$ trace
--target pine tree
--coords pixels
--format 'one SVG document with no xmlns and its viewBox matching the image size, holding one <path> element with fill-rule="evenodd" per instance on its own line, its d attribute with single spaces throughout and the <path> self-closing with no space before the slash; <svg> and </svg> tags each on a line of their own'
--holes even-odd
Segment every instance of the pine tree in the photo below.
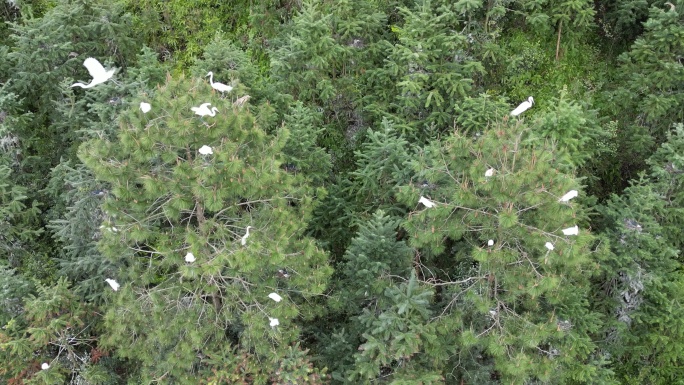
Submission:
<svg viewBox="0 0 684 385">
<path fill-rule="evenodd" d="M 289 133 L 284 129 L 270 137 L 259 128 L 253 115 L 214 92 L 205 80 L 170 79 L 149 101 L 153 109 L 146 114 L 135 108 L 123 113 L 117 140 L 92 140 L 81 145 L 80 157 L 100 181 L 112 185 L 103 205 L 106 216 L 100 249 L 119 268 L 116 278 L 122 286 L 113 295 L 105 317 L 106 334 L 102 345 L 117 349 L 117 355 L 139 363 L 141 381 L 146 382 L 161 378 L 180 383 L 196 383 L 196 376 L 208 376 L 213 371 L 215 378 L 229 378 L 233 372 L 258 383 L 279 378 L 278 365 L 290 353 L 286 346 L 298 340 L 298 323 L 320 312 L 309 300 L 324 290 L 329 272 L 325 254 L 301 234 L 310 214 L 311 198 L 306 187 L 295 184 L 296 180 L 280 168 L 282 149 Z M 206 101 L 218 109 L 216 116 L 199 118 L 189 109 Z M 277 303 L 268 298 L 269 291 L 279 293 L 284 299 Z M 272 319 L 279 319 L 279 325 L 268 326 Z"/>
<path fill-rule="evenodd" d="M 600 328 L 600 315 L 588 307 L 589 277 L 597 265 L 597 255 L 603 252 L 594 245 L 595 239 L 586 229 L 586 215 L 577 202 L 559 203 L 559 197 L 572 189 L 579 189 L 578 181 L 570 173 L 559 171 L 567 168 L 554 154 L 560 150 L 550 141 L 526 140 L 531 129 L 518 120 L 507 125 L 496 124 L 479 139 L 471 139 L 456 133 L 426 148 L 415 157 L 414 171 L 434 187 L 406 186 L 399 195 L 402 202 L 416 210 L 409 215 L 405 228 L 421 256 L 420 279 L 435 286 L 435 317 L 429 324 L 435 334 L 420 354 L 452 382 L 478 383 L 575 382 L 610 383 L 609 376 L 599 358 L 595 357 L 596 346 L 591 338 Z M 417 203 L 421 194 L 435 202 L 435 207 L 429 208 Z M 579 226 L 579 235 L 564 235 L 562 229 Z"/>
</svg>

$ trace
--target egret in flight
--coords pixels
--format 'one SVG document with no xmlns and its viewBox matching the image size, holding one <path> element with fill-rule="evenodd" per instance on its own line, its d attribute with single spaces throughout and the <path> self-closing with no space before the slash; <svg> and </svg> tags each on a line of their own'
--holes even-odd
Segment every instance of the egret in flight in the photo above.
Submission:
<svg viewBox="0 0 684 385">
<path fill-rule="evenodd" d="M 233 88 L 232 86 L 226 85 L 222 83 L 217 82 L 213 82 L 213 72 L 211 71 L 209 72 L 205 75 L 210 77 L 210 83 L 212 87 L 213 88 L 218 91 L 222 93 L 226 92 L 230 92 Z"/>
<path fill-rule="evenodd" d="M 116 69 L 111 69 L 108 71 L 103 67 L 99 61 L 93 58 L 86 58 L 83 64 L 86 68 L 90 74 L 93 79 L 89 84 L 78 83 L 74 83 L 71 87 L 79 86 L 82 88 L 90 88 L 105 82 L 110 79 L 113 75 Z"/>
<path fill-rule="evenodd" d="M 203 145 L 198 151 L 200 154 L 205 155 L 213 154 L 213 152 L 212 148 L 206 145 Z"/>
<path fill-rule="evenodd" d="M 274 292 L 273 292 L 269 294 L 268 297 L 276 302 L 280 302 L 282 299 L 282 297 L 276 293 Z"/>
<path fill-rule="evenodd" d="M 530 96 L 527 101 L 522 102 L 519 106 L 510 113 L 511 116 L 517 116 L 519 115 L 530 108 L 531 108 L 534 103 L 534 99 Z"/>
<path fill-rule="evenodd" d="M 563 234 L 566 235 L 578 235 L 579 233 L 579 229 L 577 225 L 576 225 L 573 227 L 567 228 L 562 230 Z"/>
<path fill-rule="evenodd" d="M 119 283 L 112 279 L 107 278 L 105 280 L 111 287 L 114 291 L 118 291 L 119 287 L 120 287 Z"/>
<path fill-rule="evenodd" d="M 249 232 L 250 228 L 252 228 L 251 226 L 247 226 L 245 235 L 241 238 L 241 245 L 244 246 L 246 245 L 247 238 L 248 238 L 250 234 Z"/>
<path fill-rule="evenodd" d="M 191 110 L 196 113 L 195 114 L 203 117 L 208 115 L 212 117 L 215 116 L 218 111 L 219 110 L 215 107 L 211 107 L 211 109 L 208 107 L 212 104 L 210 103 L 204 103 L 197 107 L 191 107 Z"/>
<path fill-rule="evenodd" d="M 188 252 L 185 257 L 185 261 L 189 263 L 195 262 L 196 259 L 194 255 L 190 252 Z"/>
<path fill-rule="evenodd" d="M 576 190 L 570 190 L 569 192 L 562 196 L 559 200 L 559 202 L 567 202 L 572 199 L 578 196 L 578 191 Z"/>
<path fill-rule="evenodd" d="M 150 104 L 145 102 L 141 102 L 140 105 L 140 110 L 145 114 L 151 110 L 151 106 Z"/>
<path fill-rule="evenodd" d="M 435 203 L 428 199 L 422 196 L 421 196 L 418 202 L 423 204 L 426 208 L 431 208 L 435 206 Z"/>
</svg>

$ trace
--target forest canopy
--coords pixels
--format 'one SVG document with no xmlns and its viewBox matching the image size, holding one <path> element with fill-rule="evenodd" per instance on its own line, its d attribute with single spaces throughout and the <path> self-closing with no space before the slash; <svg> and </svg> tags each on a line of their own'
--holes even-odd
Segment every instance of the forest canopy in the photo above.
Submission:
<svg viewBox="0 0 684 385">
<path fill-rule="evenodd" d="M 684 0 L 268 0 L 260 1 L 6 0 L 0 3 L 0 308 L 0 383 L 42 385 L 243 384 L 472 384 L 679 384 L 684 376 Z"/>
</svg>

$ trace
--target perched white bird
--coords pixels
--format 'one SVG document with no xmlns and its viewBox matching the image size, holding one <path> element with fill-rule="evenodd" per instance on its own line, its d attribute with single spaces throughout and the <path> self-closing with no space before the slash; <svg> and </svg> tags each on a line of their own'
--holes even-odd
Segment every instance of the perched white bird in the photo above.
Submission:
<svg viewBox="0 0 684 385">
<path fill-rule="evenodd" d="M 485 177 L 489 177 L 493 176 L 495 171 L 494 168 L 489 168 L 485 173 Z"/>
<path fill-rule="evenodd" d="M 548 250 L 554 250 L 554 245 L 551 243 L 546 241 L 545 246 Z"/>
<path fill-rule="evenodd" d="M 115 280 L 107 278 L 105 280 L 111 287 L 114 291 L 118 291 L 118 290 L 120 286 Z"/>
<path fill-rule="evenodd" d="M 195 262 L 196 259 L 194 255 L 190 252 L 188 252 L 185 257 L 185 261 L 189 263 Z"/>
<path fill-rule="evenodd" d="M 145 114 L 151 110 L 151 106 L 150 104 L 145 102 L 141 102 L 140 105 L 140 110 Z"/>
<path fill-rule="evenodd" d="M 491 239 L 489 240 L 488 241 L 488 246 L 492 246 L 494 245 L 494 241 Z"/>
<path fill-rule="evenodd" d="M 212 148 L 206 145 L 203 145 L 198 151 L 200 154 L 205 155 L 213 154 L 213 152 Z"/>
<path fill-rule="evenodd" d="M 562 230 L 563 234 L 566 235 L 578 235 L 579 233 L 579 229 L 577 225 L 576 225 L 573 227 L 567 228 Z"/>
<path fill-rule="evenodd" d="M 282 297 L 276 293 L 274 292 L 273 292 L 269 294 L 268 297 L 276 302 L 280 302 L 282 299 Z"/>
<path fill-rule="evenodd" d="M 567 202 L 572 199 L 578 196 L 578 191 L 576 190 L 570 190 L 569 192 L 562 196 L 559 200 L 559 202 Z"/>
<path fill-rule="evenodd" d="M 86 58 L 83 64 L 86 68 L 90 74 L 93 79 L 89 84 L 78 83 L 74 83 L 71 87 L 79 86 L 83 88 L 90 88 L 105 82 L 111 78 L 116 70 L 115 68 L 108 71 L 101 65 L 99 61 L 93 58 Z"/>
<path fill-rule="evenodd" d="M 50 365 L 47 363 L 42 363 L 41 368 L 42 370 L 46 370 L 50 368 Z"/>
<path fill-rule="evenodd" d="M 246 245 L 247 238 L 248 238 L 250 234 L 249 232 L 250 228 L 252 228 L 251 226 L 247 226 L 245 235 L 241 238 L 241 244 L 242 246 Z"/>
<path fill-rule="evenodd" d="M 270 326 L 273 327 L 278 326 L 279 324 L 279 320 L 276 318 L 270 318 L 269 316 Z"/>
<path fill-rule="evenodd" d="M 215 84 L 213 81 L 213 72 L 212 71 L 208 72 L 206 76 L 210 76 L 210 83 L 212 87 L 213 88 L 218 91 L 223 93 L 224 92 L 230 92 L 233 88 L 232 86 L 226 85 L 222 83 L 216 82 Z"/>
<path fill-rule="evenodd" d="M 530 108 L 531 108 L 534 103 L 534 99 L 530 96 L 527 101 L 522 102 L 522 103 L 509 114 L 512 116 L 517 116 L 519 115 Z"/>
<path fill-rule="evenodd" d="M 208 107 L 212 104 L 210 103 L 204 103 L 197 107 L 191 107 L 191 110 L 196 113 L 195 114 L 203 117 L 208 115 L 212 117 L 215 116 L 218 111 L 219 110 L 215 107 L 211 107 L 211 109 Z"/>
<path fill-rule="evenodd" d="M 430 208 L 434 207 L 435 205 L 435 203 L 428 199 L 422 196 L 421 196 L 419 200 L 419 203 L 422 203 L 425 207 Z"/>
</svg>

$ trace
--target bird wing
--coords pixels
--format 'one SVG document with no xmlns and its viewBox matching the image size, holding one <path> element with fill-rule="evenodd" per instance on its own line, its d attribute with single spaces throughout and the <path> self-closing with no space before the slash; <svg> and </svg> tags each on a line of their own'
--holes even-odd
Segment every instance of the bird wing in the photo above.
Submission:
<svg viewBox="0 0 684 385">
<path fill-rule="evenodd" d="M 106 72 L 105 68 L 104 68 L 98 60 L 93 58 L 86 58 L 83 64 L 93 78 L 100 76 Z"/>
</svg>

